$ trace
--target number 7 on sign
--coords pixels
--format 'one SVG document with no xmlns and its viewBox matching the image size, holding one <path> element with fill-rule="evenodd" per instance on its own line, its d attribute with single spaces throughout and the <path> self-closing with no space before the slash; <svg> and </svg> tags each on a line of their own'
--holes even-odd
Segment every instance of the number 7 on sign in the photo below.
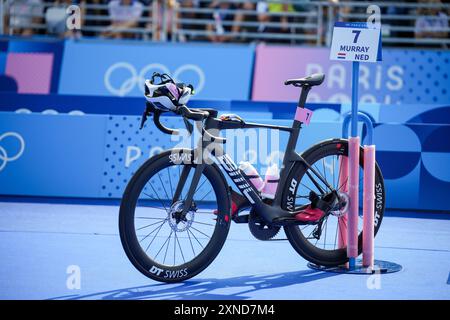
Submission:
<svg viewBox="0 0 450 320">
<path fill-rule="evenodd" d="M 353 42 L 353 43 L 357 43 L 359 36 L 361 32 L 361 30 L 352 30 L 352 33 L 356 34 L 355 35 Z"/>
</svg>

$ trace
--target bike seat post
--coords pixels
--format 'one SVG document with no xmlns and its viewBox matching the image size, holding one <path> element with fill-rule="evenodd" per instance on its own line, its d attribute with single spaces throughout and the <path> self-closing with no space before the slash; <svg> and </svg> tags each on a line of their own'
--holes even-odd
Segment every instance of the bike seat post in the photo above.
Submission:
<svg viewBox="0 0 450 320">
<path fill-rule="evenodd" d="M 293 129 L 297 129 L 290 134 L 287 146 L 287 150 L 295 150 L 299 134 L 299 131 L 301 127 L 302 122 L 298 120 L 294 119 L 292 127 Z M 305 106 L 308 94 L 311 88 L 312 87 L 308 85 L 304 85 L 302 86 L 301 87 L 301 93 L 299 99 L 297 108 L 305 108 Z M 288 160 L 285 157 L 285 162 Z M 287 163 L 282 164 L 284 165 Z"/>
<path fill-rule="evenodd" d="M 309 85 L 305 85 L 301 87 L 301 92 L 298 103 L 298 107 L 304 108 L 306 103 L 307 97 L 308 94 L 311 88 Z"/>
<path fill-rule="evenodd" d="M 287 153 L 284 158 L 282 166 L 284 169 L 289 162 L 291 158 L 295 157 L 296 153 L 295 151 L 297 143 L 302 122 L 298 120 L 294 119 L 292 127 L 294 130 L 290 133 L 286 147 Z M 301 93 L 299 99 L 297 108 L 305 108 L 305 106 L 308 94 L 312 86 L 306 85 L 301 85 Z M 282 187 L 281 189 L 279 183 L 276 193 L 275 200 L 273 204 L 277 206 L 281 205 L 281 197 Z M 280 181 L 284 181 L 287 176 L 280 177 Z"/>
</svg>

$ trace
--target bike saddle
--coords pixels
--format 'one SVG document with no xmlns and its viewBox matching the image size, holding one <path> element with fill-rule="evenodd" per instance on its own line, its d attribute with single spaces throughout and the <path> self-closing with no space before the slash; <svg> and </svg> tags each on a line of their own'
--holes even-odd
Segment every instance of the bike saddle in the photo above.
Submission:
<svg viewBox="0 0 450 320">
<path fill-rule="evenodd" d="M 302 86 L 316 86 L 322 84 L 326 76 L 322 73 L 317 73 L 303 78 L 291 79 L 286 80 L 284 84 L 287 85 L 293 85 L 297 87 Z"/>
</svg>

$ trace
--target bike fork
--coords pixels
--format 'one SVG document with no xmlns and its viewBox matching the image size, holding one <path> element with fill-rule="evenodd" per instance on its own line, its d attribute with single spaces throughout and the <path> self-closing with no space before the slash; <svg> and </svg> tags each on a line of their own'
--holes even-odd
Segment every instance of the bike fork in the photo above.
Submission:
<svg viewBox="0 0 450 320">
<path fill-rule="evenodd" d="M 190 172 L 191 168 L 191 166 L 187 165 L 185 165 L 181 173 L 180 178 L 175 191 L 172 201 L 172 205 L 179 200 L 180 196 L 182 195 L 182 191 L 183 189 Z"/>
<path fill-rule="evenodd" d="M 199 182 L 202 174 L 205 167 L 205 163 L 203 163 L 196 165 L 192 181 L 189 187 L 189 189 L 185 199 L 183 210 L 183 214 L 188 212 L 188 211 L 191 207 L 193 199 L 193 197 Z M 177 185 L 177 190 L 182 181 L 181 178 L 178 187 Z M 184 181 L 181 187 L 181 190 L 184 185 Z M 186 177 L 187 179 L 187 174 Z"/>
</svg>

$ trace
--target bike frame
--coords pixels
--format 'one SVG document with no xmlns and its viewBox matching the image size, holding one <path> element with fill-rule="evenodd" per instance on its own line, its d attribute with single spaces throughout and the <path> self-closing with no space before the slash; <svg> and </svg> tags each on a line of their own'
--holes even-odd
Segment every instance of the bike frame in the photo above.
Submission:
<svg viewBox="0 0 450 320">
<path fill-rule="evenodd" d="M 321 193 L 322 195 L 326 193 L 314 177 L 319 180 L 328 188 L 333 191 L 335 190 L 320 174 L 295 151 L 300 132 L 302 128 L 302 122 L 294 119 L 292 127 L 270 125 L 254 123 L 248 123 L 237 121 L 225 121 L 212 117 L 205 120 L 203 128 L 207 133 L 202 137 L 209 137 L 209 139 L 202 139 L 202 142 L 194 153 L 196 166 L 193 178 L 186 197 L 183 212 L 187 212 L 191 208 L 193 196 L 199 182 L 202 173 L 206 165 L 203 160 L 204 151 L 211 149 L 210 155 L 217 159 L 223 169 L 241 192 L 248 200 L 257 213 L 268 223 L 272 223 L 278 219 L 289 218 L 296 214 L 283 209 L 281 207 L 283 187 L 286 183 L 290 171 L 296 162 L 302 162 L 312 173 L 306 172 L 309 177 Z M 241 172 L 237 166 L 229 156 L 223 152 L 222 144 L 227 141 L 223 138 L 218 137 L 208 133 L 212 131 L 217 132 L 222 130 L 239 129 L 247 129 L 250 128 L 262 128 L 279 130 L 289 133 L 289 137 L 282 163 L 282 167 L 280 171 L 280 178 L 273 203 L 269 205 L 263 202 L 253 185 Z M 183 187 L 189 174 L 190 168 L 185 166 L 182 173 L 174 195 L 173 202 L 177 201 Z M 310 87 L 305 85 L 302 89 L 297 108 L 304 108 L 306 100 Z M 211 148 L 212 143 L 217 144 Z"/>
</svg>

